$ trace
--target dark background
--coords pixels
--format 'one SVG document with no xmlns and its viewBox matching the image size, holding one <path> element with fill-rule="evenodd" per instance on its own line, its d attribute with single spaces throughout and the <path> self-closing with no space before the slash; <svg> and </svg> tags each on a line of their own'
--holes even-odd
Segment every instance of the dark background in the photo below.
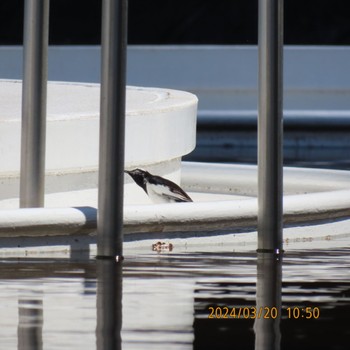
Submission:
<svg viewBox="0 0 350 350">
<path fill-rule="evenodd" d="M 129 0 L 129 44 L 257 44 L 257 16 L 258 0 Z M 350 45 L 350 0 L 285 0 L 285 44 L 304 45 Z M 102 0 L 51 0 L 50 7 L 50 44 L 60 45 L 79 44 L 100 44 L 101 6 Z M 23 13 L 24 0 L 0 0 L 0 45 L 17 45 L 22 43 Z"/>
</svg>

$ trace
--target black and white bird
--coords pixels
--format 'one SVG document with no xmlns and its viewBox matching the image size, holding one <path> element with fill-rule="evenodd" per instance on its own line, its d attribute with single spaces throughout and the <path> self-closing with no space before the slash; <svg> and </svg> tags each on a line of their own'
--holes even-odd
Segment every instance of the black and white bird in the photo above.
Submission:
<svg viewBox="0 0 350 350">
<path fill-rule="evenodd" d="M 169 180 L 156 175 L 153 175 L 146 171 L 138 168 L 130 171 L 124 171 L 132 177 L 136 184 L 140 186 L 146 193 L 154 203 L 164 203 L 187 202 L 192 202 L 192 200 L 185 191 L 181 189 L 178 185 L 173 182 Z"/>
</svg>

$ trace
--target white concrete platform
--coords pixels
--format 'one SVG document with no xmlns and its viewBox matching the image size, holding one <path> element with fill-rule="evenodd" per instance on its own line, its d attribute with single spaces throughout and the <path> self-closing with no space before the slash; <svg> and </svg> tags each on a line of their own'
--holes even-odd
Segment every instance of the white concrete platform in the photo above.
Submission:
<svg viewBox="0 0 350 350">
<path fill-rule="evenodd" d="M 97 175 L 99 132 L 99 112 L 100 84 L 48 82 L 47 120 L 46 181 L 46 193 L 63 192 L 97 187 Z M 177 183 L 180 179 L 180 171 L 181 157 L 194 149 L 196 140 L 197 99 L 195 95 L 186 92 L 168 89 L 135 87 L 128 87 L 126 97 L 126 131 L 125 168 L 143 167 L 170 178 Z M 21 81 L 0 80 L 0 185 L 0 200 L 18 197 L 20 160 L 21 108 L 21 98 L 22 86 Z M 139 197 L 134 183 L 129 179 L 125 190 L 131 194 L 127 198 Z"/>
<path fill-rule="evenodd" d="M 182 163 L 182 185 L 189 192 L 196 202 L 158 205 L 124 205 L 124 230 L 126 247 L 138 249 L 150 249 L 152 243 L 162 240 L 170 241 L 182 249 L 201 246 L 207 249 L 212 245 L 235 249 L 253 249 L 256 244 L 256 232 L 257 208 L 256 189 L 257 170 L 256 166 L 198 163 Z M 47 194 L 46 201 L 50 207 L 33 209 L 10 209 L 11 201 L 1 201 L 0 222 L 0 254 L 45 254 L 49 251 L 87 251 L 91 253 L 96 251 L 96 202 L 97 193 L 96 189 L 65 193 Z M 285 226 L 284 244 L 301 244 L 313 242 L 324 244 L 350 235 L 350 174 L 346 171 L 339 171 L 312 169 L 285 168 L 284 222 Z"/>
<path fill-rule="evenodd" d="M 169 240 L 182 250 L 200 246 L 209 247 L 220 245 L 225 249 L 255 248 L 256 242 L 257 200 L 257 170 L 255 166 L 199 163 L 182 163 L 181 157 L 195 148 L 197 98 L 192 94 L 172 90 L 129 87 L 127 93 L 126 168 L 144 167 L 155 173 L 180 183 L 194 199 L 193 203 L 151 205 L 145 193 L 126 176 L 125 191 L 124 228 L 126 249 L 150 249 L 151 243 L 160 240 Z M 18 191 L 20 144 L 20 108 L 21 84 L 17 81 L 1 81 L 0 86 L 0 204 L 0 256 L 42 256 L 55 253 L 71 256 L 75 254 L 94 254 L 96 250 L 97 175 L 99 96 L 99 86 L 95 84 L 85 84 L 49 83 L 48 95 L 47 167 L 45 208 L 18 210 Z M 284 200 L 285 244 L 311 242 L 328 242 L 340 237 L 347 237 L 350 214 L 350 173 L 346 171 L 288 168 L 284 170 Z"/>
</svg>

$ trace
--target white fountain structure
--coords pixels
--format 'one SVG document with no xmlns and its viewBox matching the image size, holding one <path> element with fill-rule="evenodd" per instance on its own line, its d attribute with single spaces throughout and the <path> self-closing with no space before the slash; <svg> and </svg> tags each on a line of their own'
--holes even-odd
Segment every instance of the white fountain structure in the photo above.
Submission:
<svg viewBox="0 0 350 350">
<path fill-rule="evenodd" d="M 257 167 L 245 165 L 182 162 L 182 157 L 195 149 L 196 140 L 197 97 L 193 94 L 177 90 L 162 88 L 128 87 L 126 111 L 126 147 L 125 168 L 141 167 L 177 182 L 193 197 L 195 203 L 167 204 L 151 204 L 146 194 L 125 175 L 124 234 L 126 251 L 145 248 L 149 252 L 153 243 L 159 240 L 171 242 L 176 249 L 195 249 L 200 246 L 228 249 L 256 249 L 257 191 Z M 0 255 L 17 256 L 58 253 L 68 254 L 72 251 L 87 251 L 93 256 L 96 251 L 97 172 L 98 165 L 99 111 L 100 88 L 98 84 L 88 83 L 48 82 L 45 208 L 19 209 L 19 183 L 21 104 L 21 80 L 2 80 L 0 84 L 0 185 Z M 284 168 L 284 246 L 290 248 L 312 242 L 312 247 L 319 245 L 330 246 L 334 239 L 349 235 L 350 199 L 350 177 L 348 171 L 295 168 Z M 199 89 L 199 97 L 204 99 L 207 89 Z"/>
<path fill-rule="evenodd" d="M 79 84 L 52 82 L 48 83 L 46 174 L 46 206 L 75 206 L 96 205 L 95 199 L 86 199 L 82 196 L 66 196 L 58 201 L 49 197 L 51 193 L 85 190 L 97 187 L 98 152 L 99 140 L 99 112 L 100 86 L 96 84 Z M 176 182 L 180 182 L 181 164 L 181 157 L 191 152 L 195 148 L 196 128 L 197 99 L 193 94 L 167 89 L 135 87 L 127 87 L 127 102 L 125 168 L 130 169 L 141 167 L 171 179 Z M 2 137 L 0 143 L 1 162 L 0 167 L 0 177 L 2 185 L 0 208 L 18 208 L 17 198 L 19 193 L 21 117 L 21 97 L 22 85 L 20 81 L 0 81 L 1 112 L 0 131 Z M 126 203 L 151 203 L 148 199 L 126 175 L 125 195 Z"/>
</svg>

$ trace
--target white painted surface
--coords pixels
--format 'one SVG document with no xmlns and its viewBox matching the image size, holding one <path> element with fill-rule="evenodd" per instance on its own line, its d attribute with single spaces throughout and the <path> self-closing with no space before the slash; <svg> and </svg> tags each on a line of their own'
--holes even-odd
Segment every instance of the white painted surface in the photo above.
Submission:
<svg viewBox="0 0 350 350">
<path fill-rule="evenodd" d="M 124 234 L 145 233 L 149 237 L 156 236 L 156 233 L 188 232 L 195 236 L 197 232 L 218 231 L 223 230 L 237 232 L 255 227 L 257 218 L 257 200 L 255 196 L 256 188 L 253 180 L 257 175 L 256 167 L 248 166 L 213 164 L 183 163 L 183 183 L 185 189 L 190 189 L 189 194 L 194 198 L 194 203 L 185 203 L 146 205 L 126 205 L 124 209 Z M 284 198 L 284 220 L 286 224 L 310 223 L 322 220 L 329 221 L 350 217 L 350 175 L 348 171 L 333 171 L 310 169 L 286 168 L 285 183 L 288 190 Z M 62 235 L 74 233 L 94 232 L 96 227 L 96 213 L 97 193 L 96 189 L 65 193 L 49 194 L 46 199 L 51 208 L 40 209 L 6 210 L 0 210 L 0 235 L 4 237 Z M 14 204 L 10 201 L 1 201 L 0 206 L 4 209 Z M 80 208 L 67 208 L 78 205 Z M 222 195 L 228 196 L 222 201 Z M 308 192 L 306 186 L 311 187 Z"/>
<path fill-rule="evenodd" d="M 283 233 L 283 246 L 284 250 L 288 251 L 296 249 L 301 250 L 330 249 L 338 248 L 343 249 L 350 247 L 350 219 L 344 219 L 331 222 L 320 222 L 297 225 L 284 228 Z M 162 237 L 163 241 L 172 243 L 174 248 L 173 252 L 176 254 L 185 252 L 187 253 L 203 251 L 208 252 L 249 251 L 256 251 L 257 247 L 257 232 L 254 228 L 243 232 L 234 232 L 206 234 L 199 236 L 178 236 L 178 235 Z M 124 248 L 125 254 L 130 254 L 149 253 L 153 244 L 157 238 L 150 235 L 139 240 L 131 240 L 124 243 Z M 96 249 L 92 246 L 92 252 Z"/>
<path fill-rule="evenodd" d="M 182 183 L 185 188 L 192 192 L 231 193 L 231 194 L 249 196 L 257 196 L 257 167 L 254 165 L 205 163 L 196 162 L 190 163 L 184 163 L 182 170 Z M 315 169 L 291 167 L 284 167 L 284 195 L 297 194 L 306 194 L 316 192 L 326 192 L 350 189 L 350 172 L 339 170 Z"/>
<path fill-rule="evenodd" d="M 175 90 L 154 88 L 128 87 L 126 101 L 126 140 L 125 163 L 126 168 L 142 167 L 155 170 L 177 182 L 180 180 L 180 158 L 194 149 L 196 138 L 197 97 L 192 94 Z M 100 89 L 98 84 L 49 82 L 48 89 L 46 166 L 48 179 L 46 189 L 49 194 L 59 187 L 63 190 L 69 190 L 96 187 L 97 181 L 99 130 L 99 107 Z M 20 163 L 21 95 L 22 84 L 18 81 L 0 81 L 0 178 L 5 188 L 0 195 L 2 199 L 18 196 L 18 183 Z M 128 197 L 132 198 L 134 194 L 139 197 L 134 185 L 130 180 L 126 190 L 131 193 Z M 77 178 L 80 173 L 80 184 Z"/>
<path fill-rule="evenodd" d="M 179 157 L 192 151 L 195 146 L 196 117 L 197 99 L 194 95 L 180 91 L 165 89 L 133 87 L 128 87 L 126 105 L 126 167 L 132 167 L 138 164 L 152 164 Z M 48 170 L 66 169 L 97 166 L 98 148 L 99 108 L 100 89 L 98 84 L 61 83 L 51 82 L 48 85 L 48 102 L 47 113 L 48 125 L 46 166 Z M 1 136 L 0 150 L 3 157 L 0 166 L 0 171 L 11 172 L 19 170 L 20 128 L 21 112 L 21 95 L 22 83 L 17 81 L 0 81 L 0 118 Z"/>
</svg>

